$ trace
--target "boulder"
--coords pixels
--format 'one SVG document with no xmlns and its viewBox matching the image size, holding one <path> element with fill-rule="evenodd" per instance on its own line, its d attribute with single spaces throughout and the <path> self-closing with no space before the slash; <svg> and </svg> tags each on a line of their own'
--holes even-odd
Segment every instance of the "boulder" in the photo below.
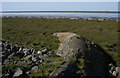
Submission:
<svg viewBox="0 0 120 78">
<path fill-rule="evenodd" d="M 48 59 L 48 55 L 47 54 L 43 54 L 45 55 L 39 56 L 39 59 L 45 60 Z"/>
<path fill-rule="evenodd" d="M 114 71 L 115 69 L 115 67 L 111 67 L 111 71 Z"/>
<path fill-rule="evenodd" d="M 23 49 L 23 47 L 19 47 L 19 50 L 17 51 L 21 52 Z"/>
<path fill-rule="evenodd" d="M 77 55 L 81 53 L 80 52 L 84 51 L 85 46 L 85 42 L 83 37 L 77 35 L 77 34 L 67 32 L 65 33 L 54 33 L 54 35 L 55 35 L 59 38 L 60 42 L 61 42 L 56 54 L 65 58 L 73 56 L 71 57 L 74 57 L 79 56 Z"/>
<path fill-rule="evenodd" d="M 54 33 L 53 35 L 58 37 L 58 38 L 60 42 L 60 44 L 58 50 L 57 49 L 56 54 L 64 58 L 65 59 L 65 63 L 62 64 L 57 68 L 50 74 L 50 77 L 69 77 L 73 78 L 77 76 L 78 77 L 84 76 L 91 77 L 103 77 L 110 76 L 109 69 L 109 64 L 115 64 L 114 60 L 98 45 L 89 40 L 88 40 L 85 38 L 74 33 L 68 32 L 57 32 L 59 33 Z M 82 67 L 80 63 L 82 63 L 82 62 L 78 60 L 82 59 L 83 63 Z M 76 74 L 76 71 L 80 71 L 80 75 Z M 114 73 L 115 75 L 115 72 Z"/>
<path fill-rule="evenodd" d="M 38 51 L 37 50 L 33 50 L 32 54 L 38 54 Z"/>
<path fill-rule="evenodd" d="M 47 54 L 48 50 L 49 49 L 45 49 L 41 51 L 43 55 L 44 54 Z"/>
<path fill-rule="evenodd" d="M 48 58 L 48 55 L 46 54 L 43 55 L 45 60 L 46 59 Z"/>
<path fill-rule="evenodd" d="M 37 51 L 37 55 L 38 54 L 42 55 L 42 52 L 41 51 Z"/>
<path fill-rule="evenodd" d="M 18 67 L 16 71 L 13 76 L 13 77 L 17 77 L 23 74 L 23 71 L 19 68 Z"/>
<path fill-rule="evenodd" d="M 17 54 L 14 52 L 7 57 L 9 58 L 15 56 Z"/>
<path fill-rule="evenodd" d="M 10 74 L 8 73 L 3 76 L 8 77 L 9 77 Z M 2 77 L 1 76 L 1 78 L 2 78 Z"/>
<path fill-rule="evenodd" d="M 117 72 L 115 71 L 113 71 L 113 76 L 115 76 L 116 78 Z"/>
<path fill-rule="evenodd" d="M 26 56 L 30 54 L 31 54 L 30 51 L 30 49 L 23 49 L 24 56 Z"/>
<path fill-rule="evenodd" d="M 72 76 L 70 77 L 74 77 L 76 76 L 75 72 L 78 68 L 77 69 L 77 64 L 76 64 L 73 62 L 72 61 L 73 58 L 78 58 L 80 57 L 82 52 L 84 52 L 86 47 L 85 40 L 83 37 L 77 35 L 77 34 L 66 32 L 62 33 L 54 33 L 53 35 L 57 36 L 60 42 L 61 42 L 59 47 L 56 53 L 58 55 L 62 57 L 64 57 L 64 58 L 66 61 L 64 64 L 60 65 L 60 68 L 58 68 L 50 74 L 50 77 L 53 77 L 51 76 L 56 77 L 61 76 L 62 74 L 66 74 L 66 76 L 64 75 L 63 77 L 64 77 L 68 76 L 66 77 Z"/>
<path fill-rule="evenodd" d="M 117 77 L 118 78 L 120 78 L 120 72 Z"/>
<path fill-rule="evenodd" d="M 35 61 L 33 62 L 37 61 L 36 57 L 34 56 L 32 56 L 32 61 Z"/>
<path fill-rule="evenodd" d="M 34 68 L 33 66 L 31 70 L 34 72 L 37 72 L 38 70 L 38 66 L 34 66 Z"/>
<path fill-rule="evenodd" d="M 29 75 L 31 73 L 28 71 L 25 73 Z"/>
<path fill-rule="evenodd" d="M 117 73 L 120 73 L 120 67 L 116 67 L 115 69 Z"/>
<path fill-rule="evenodd" d="M 31 55 L 28 55 L 24 58 L 31 59 L 32 57 L 32 53 Z"/>
<path fill-rule="evenodd" d="M 24 48 L 23 51 L 27 51 L 26 52 L 30 51 L 30 49 Z"/>
</svg>

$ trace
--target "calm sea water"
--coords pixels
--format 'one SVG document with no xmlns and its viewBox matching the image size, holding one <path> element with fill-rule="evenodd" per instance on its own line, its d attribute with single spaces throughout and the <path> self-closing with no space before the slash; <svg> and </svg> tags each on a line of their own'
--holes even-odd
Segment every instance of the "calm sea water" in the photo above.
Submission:
<svg viewBox="0 0 120 78">
<path fill-rule="evenodd" d="M 113 18 L 117 18 L 118 16 L 118 14 L 110 13 L 8 13 L 10 14 L 6 13 L 3 13 L 2 16 L 4 16 L 8 17 L 12 16 L 15 17 L 13 16 L 18 16 L 22 17 L 20 16 L 25 17 L 53 17 L 55 18 L 62 17 L 60 18 L 69 17 L 67 18 L 72 17 L 100 17 Z"/>
</svg>

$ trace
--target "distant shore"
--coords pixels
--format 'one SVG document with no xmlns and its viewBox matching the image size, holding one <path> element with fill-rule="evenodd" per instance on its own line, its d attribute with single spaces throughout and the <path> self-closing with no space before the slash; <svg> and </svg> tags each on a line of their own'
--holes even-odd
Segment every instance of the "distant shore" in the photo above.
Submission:
<svg viewBox="0 0 120 78">
<path fill-rule="evenodd" d="M 32 18 L 33 17 L 38 18 L 42 18 L 53 19 L 66 18 L 78 20 L 78 19 L 91 20 L 97 20 L 101 21 L 106 20 L 117 21 L 118 23 L 118 16 L 116 15 L 112 17 L 111 15 L 111 17 L 107 16 L 108 17 L 102 16 L 93 16 L 88 13 L 88 15 L 87 16 L 80 13 L 81 14 L 53 14 L 55 13 L 51 14 L 47 13 L 48 14 L 30 14 L 32 13 L 25 14 L 21 13 L 23 14 L 13 14 L 15 13 L 11 14 L 13 13 L 8 14 L 4 13 L 3 15 L 2 13 L 2 17 L 23 17 Z"/>
</svg>

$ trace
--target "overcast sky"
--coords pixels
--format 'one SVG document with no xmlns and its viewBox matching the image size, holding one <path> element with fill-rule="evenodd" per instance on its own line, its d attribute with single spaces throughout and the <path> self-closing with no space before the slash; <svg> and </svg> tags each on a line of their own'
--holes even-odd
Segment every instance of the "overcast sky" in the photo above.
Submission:
<svg viewBox="0 0 120 78">
<path fill-rule="evenodd" d="M 3 2 L 119 2 L 120 0 L 0 0 Z"/>
<path fill-rule="evenodd" d="M 68 11 L 66 10 L 73 11 L 117 11 L 118 9 L 118 3 L 116 2 L 3 2 L 2 5 L 2 10 L 5 11 L 12 11 L 10 10 L 14 11 L 12 10 L 17 11 L 15 10 L 19 11 L 17 10 L 22 11 L 26 11 L 24 10 L 29 11 Z"/>
</svg>

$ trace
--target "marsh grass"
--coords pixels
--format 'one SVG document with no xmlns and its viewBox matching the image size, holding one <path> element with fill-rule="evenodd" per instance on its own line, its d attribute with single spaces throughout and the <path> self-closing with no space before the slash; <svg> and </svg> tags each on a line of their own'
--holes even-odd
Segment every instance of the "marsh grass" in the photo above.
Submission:
<svg viewBox="0 0 120 78">
<path fill-rule="evenodd" d="M 52 55 L 48 57 L 50 58 L 42 62 L 42 65 L 39 65 L 39 68 L 37 72 L 33 72 L 31 71 L 32 74 L 30 75 L 33 77 L 37 77 L 41 76 L 44 77 L 48 77 L 50 73 L 51 73 L 65 61 L 64 58 L 60 57 L 56 55 Z"/>
<path fill-rule="evenodd" d="M 27 48 L 31 48 L 40 49 L 40 50 L 45 48 L 52 49 L 57 49 L 59 45 L 59 42 L 56 37 L 55 37 L 51 34 L 58 32 L 72 32 L 84 37 L 92 41 L 93 42 L 98 44 L 113 57 L 113 59 L 117 61 L 117 54 L 110 51 L 104 46 L 107 44 L 112 44 L 110 45 L 117 44 L 118 46 L 118 22 L 109 20 L 100 21 L 96 20 L 83 20 L 85 19 L 72 20 L 68 18 L 50 19 L 44 18 L 30 17 L 32 18 L 24 17 L 3 17 L 2 20 L 3 27 L 2 29 L 3 39 L 8 40 L 13 44 L 18 43 L 18 44 L 23 46 Z M 120 47 L 116 46 L 116 52 L 119 52 L 118 48 Z"/>
</svg>

